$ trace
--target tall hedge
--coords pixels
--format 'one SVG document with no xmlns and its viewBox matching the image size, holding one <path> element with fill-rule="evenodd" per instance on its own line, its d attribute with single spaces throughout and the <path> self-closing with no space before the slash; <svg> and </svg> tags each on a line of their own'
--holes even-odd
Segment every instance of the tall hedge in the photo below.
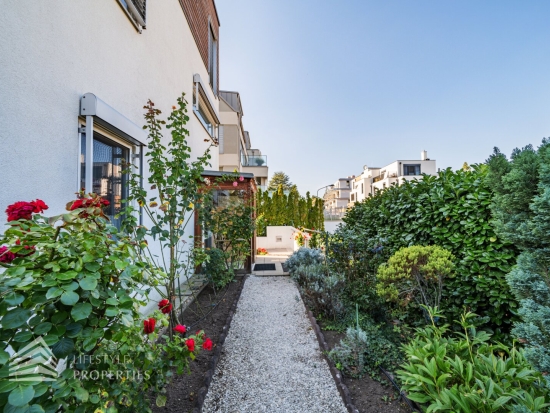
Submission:
<svg viewBox="0 0 550 413">
<path fill-rule="evenodd" d="M 265 236 L 265 230 L 266 226 L 283 226 L 287 225 L 299 228 L 303 227 L 309 229 L 324 230 L 324 213 L 323 200 L 316 197 L 311 197 L 308 191 L 305 197 L 301 197 L 295 185 L 293 186 L 287 195 L 284 193 L 282 185 L 279 185 L 278 190 L 271 192 L 259 190 L 256 195 L 256 204 L 258 221 L 257 230 L 258 236 Z"/>
<path fill-rule="evenodd" d="M 458 319 L 464 308 L 487 318 L 485 325 L 498 333 L 508 334 L 514 320 L 517 303 L 510 290 L 505 277 L 515 263 L 516 249 L 510 242 L 497 236 L 490 222 L 492 215 L 490 209 L 493 193 L 486 178 L 488 170 L 487 165 L 477 165 L 470 168 L 453 171 L 449 168 L 440 172 L 435 176 L 424 176 L 421 180 L 406 182 L 400 186 L 393 186 L 356 205 L 349 211 L 344 219 L 346 229 L 367 240 L 377 240 L 382 246 L 381 252 L 387 259 L 400 248 L 415 245 L 438 245 L 452 252 L 457 260 L 456 277 L 447 282 L 441 307 L 447 314 L 449 320 Z"/>
</svg>

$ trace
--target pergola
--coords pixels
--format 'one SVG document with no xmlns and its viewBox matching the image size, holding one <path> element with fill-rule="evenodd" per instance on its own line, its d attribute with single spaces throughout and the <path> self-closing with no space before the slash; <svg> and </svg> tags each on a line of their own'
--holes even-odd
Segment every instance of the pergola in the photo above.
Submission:
<svg viewBox="0 0 550 413">
<path fill-rule="evenodd" d="M 215 190 L 222 191 L 241 191 L 240 193 L 244 202 L 253 207 L 252 218 L 255 222 L 255 194 L 257 190 L 256 182 L 252 173 L 239 173 L 239 176 L 244 178 L 243 181 L 233 179 L 235 173 L 223 171 L 205 171 L 201 174 L 205 179 L 208 178 Z M 249 273 L 252 271 L 252 265 L 255 261 L 256 248 L 255 231 L 250 241 L 250 254 L 247 258 L 244 265 L 244 270 Z M 202 244 L 203 240 L 203 229 L 200 224 L 198 214 L 195 214 L 195 235 L 197 243 Z M 233 184 L 237 182 L 236 186 Z"/>
</svg>

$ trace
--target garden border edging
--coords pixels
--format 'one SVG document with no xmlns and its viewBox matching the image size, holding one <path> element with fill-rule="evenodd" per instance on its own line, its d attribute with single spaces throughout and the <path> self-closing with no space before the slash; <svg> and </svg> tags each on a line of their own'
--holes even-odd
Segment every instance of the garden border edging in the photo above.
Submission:
<svg viewBox="0 0 550 413">
<path fill-rule="evenodd" d="M 204 375 L 204 384 L 197 392 L 197 399 L 195 407 L 192 411 L 192 413 L 201 413 L 206 396 L 208 391 L 219 360 L 221 356 L 221 352 L 234 315 L 245 283 L 249 276 L 247 273 L 242 279 L 237 296 L 232 305 L 224 326 L 218 340 L 207 371 Z"/>
</svg>

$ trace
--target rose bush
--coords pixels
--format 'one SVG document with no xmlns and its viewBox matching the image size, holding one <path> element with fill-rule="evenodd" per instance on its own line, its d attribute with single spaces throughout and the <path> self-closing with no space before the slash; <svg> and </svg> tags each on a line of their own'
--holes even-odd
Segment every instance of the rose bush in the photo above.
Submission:
<svg viewBox="0 0 550 413">
<path fill-rule="evenodd" d="M 210 347 L 202 331 L 185 338 L 185 326 L 178 326 L 173 337 L 164 336 L 159 340 L 162 329 L 168 326 L 173 306 L 168 300 L 159 303 L 159 310 L 144 320 L 139 310 L 146 303 L 149 289 L 164 283 L 166 275 L 149 261 L 139 258 L 138 249 L 142 246 L 109 224 L 101 208 L 107 203 L 95 194 L 67 203 L 67 213 L 49 218 L 40 215 L 48 206 L 40 200 L 14 203 L 6 209 L 9 227 L 0 238 L 0 268 L 4 269 L 0 276 L 0 324 L 0 407 L 6 412 L 105 412 L 123 412 L 150 411 L 152 396 L 160 407 L 166 403 L 166 387 L 175 371 L 180 375 L 197 354 L 196 346 Z M 15 366 L 10 354 L 24 348 L 40 337 L 66 368 L 52 381 L 10 381 L 10 368 Z M 186 345 L 190 339 L 194 346 Z"/>
</svg>

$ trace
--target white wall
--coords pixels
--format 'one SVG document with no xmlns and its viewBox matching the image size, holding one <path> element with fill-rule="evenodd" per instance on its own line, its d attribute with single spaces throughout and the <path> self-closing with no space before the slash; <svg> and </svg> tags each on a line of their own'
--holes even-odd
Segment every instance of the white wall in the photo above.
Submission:
<svg viewBox="0 0 550 413">
<path fill-rule="evenodd" d="M 199 73 L 208 86 L 208 73 L 199 53 L 178 0 L 165 0 L 147 3 L 147 29 L 139 34 L 118 3 L 112 0 L 77 1 L 71 0 L 42 1 L 28 0 L 3 0 L 0 16 L 0 54 L 2 62 L 0 66 L 0 169 L 3 182 L 12 183 L 0 192 L 0 212 L 15 201 L 42 198 L 50 207 L 47 213 L 53 215 L 62 212 L 67 201 L 71 200 L 78 189 L 77 175 L 79 98 L 86 92 L 91 92 L 139 126 L 144 124 L 142 108 L 149 97 L 166 114 L 182 91 L 192 101 L 193 73 Z M 190 141 L 195 156 L 203 152 L 208 145 L 204 141 L 209 135 L 190 109 Z M 218 157 L 217 150 L 213 152 L 212 169 L 218 170 Z"/>
<path fill-rule="evenodd" d="M 74 198 L 79 186 L 77 179 L 79 151 L 79 100 L 84 93 L 90 92 L 138 125 L 143 125 L 143 107 L 149 98 L 167 115 L 181 93 L 185 91 L 189 106 L 189 141 L 193 157 L 202 154 L 209 145 L 209 135 L 192 111 L 193 74 L 199 73 L 204 84 L 208 85 L 209 76 L 178 0 L 147 1 L 147 29 L 140 34 L 115 0 L 76 1 L 72 0 L 41 1 L 31 0 L 3 0 L 0 22 L 0 172 L 4 186 L 0 194 L 0 212 L 15 201 L 29 201 L 40 197 L 50 206 L 47 216 L 62 213 L 67 202 Z M 212 149 L 211 169 L 218 170 L 218 149 Z M 207 92 L 217 106 L 218 102 L 207 85 Z M 189 225 L 188 235 L 193 235 L 193 226 Z"/>
<path fill-rule="evenodd" d="M 288 249 L 295 250 L 295 243 L 294 236 L 295 232 L 299 232 L 296 228 L 289 226 L 268 226 L 266 232 L 266 237 L 256 237 L 256 248 L 275 249 Z M 276 240 L 280 237 L 280 241 Z"/>
</svg>

